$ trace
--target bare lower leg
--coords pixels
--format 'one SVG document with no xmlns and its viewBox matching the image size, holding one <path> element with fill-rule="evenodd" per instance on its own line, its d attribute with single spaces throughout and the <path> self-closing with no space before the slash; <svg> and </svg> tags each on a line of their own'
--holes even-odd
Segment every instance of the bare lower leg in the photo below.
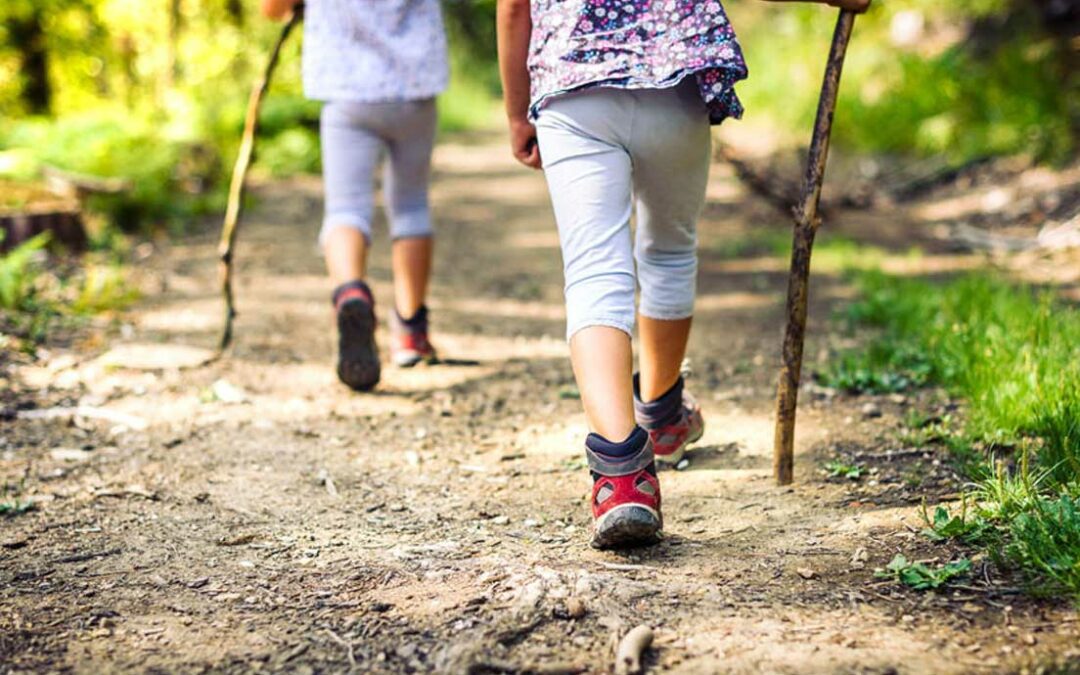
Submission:
<svg viewBox="0 0 1080 675">
<path fill-rule="evenodd" d="M 407 319 L 412 318 L 424 303 L 431 270 L 434 244 L 432 237 L 412 237 L 395 240 L 392 246 L 392 262 L 395 296 L 395 306 L 400 317 Z"/>
<path fill-rule="evenodd" d="M 639 315 L 639 327 L 641 342 L 639 362 L 640 366 L 639 394 L 642 401 L 649 402 L 658 398 L 668 391 L 676 382 L 680 375 L 681 364 L 685 355 L 692 319 L 664 320 L 654 319 Z"/>
<path fill-rule="evenodd" d="M 330 277 L 335 286 L 351 281 L 364 278 L 366 274 L 366 268 L 368 244 L 362 232 L 353 228 L 343 227 L 338 227 L 331 230 L 326 234 L 323 246 L 326 265 Z"/>
<path fill-rule="evenodd" d="M 635 427 L 632 398 L 632 355 L 630 335 L 620 330 L 604 326 L 591 326 L 576 332 L 570 341 L 571 357 L 573 368 L 590 429 L 613 442 L 620 442 L 627 438 Z"/>
</svg>

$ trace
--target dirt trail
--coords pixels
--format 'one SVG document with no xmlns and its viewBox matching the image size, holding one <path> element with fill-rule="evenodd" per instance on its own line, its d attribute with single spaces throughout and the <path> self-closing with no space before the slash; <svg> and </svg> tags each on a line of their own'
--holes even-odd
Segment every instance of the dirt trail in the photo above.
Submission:
<svg viewBox="0 0 1080 675">
<path fill-rule="evenodd" d="M 85 405 L 138 419 L 59 418 L 0 422 L 2 479 L 37 500 L 36 510 L 0 521 L 0 671 L 313 672 L 606 672 L 612 633 L 645 622 L 658 629 L 648 668 L 688 673 L 1013 672 L 1054 664 L 1080 668 L 1077 615 L 1068 605 L 1028 600 L 982 560 L 973 579 L 942 593 L 916 593 L 872 576 L 896 554 L 947 561 L 950 551 L 920 537 L 919 500 L 949 499 L 957 489 L 933 452 L 905 452 L 896 435 L 908 407 L 943 405 L 933 394 L 878 399 L 835 397 L 810 387 L 803 394 L 795 487 L 779 489 L 770 482 L 771 402 L 784 280 L 783 261 L 767 256 L 731 258 L 725 246 L 784 219 L 747 194 L 724 166 L 715 167 L 702 232 L 701 296 L 691 348 L 692 388 L 703 402 L 708 429 L 687 470 L 663 472 L 667 539 L 657 547 L 621 555 L 588 549 L 588 483 L 580 447 L 584 429 L 563 342 L 559 255 L 542 176 L 513 168 L 499 138 L 485 137 L 440 145 L 433 198 L 439 223 L 438 279 L 432 301 L 436 344 L 455 364 L 405 371 L 388 369 L 378 393 L 351 394 L 334 380 L 329 288 L 313 245 L 320 215 L 318 184 L 311 179 L 264 185 L 241 234 L 236 352 L 211 366 L 179 368 L 199 356 L 176 346 L 212 347 L 220 315 L 211 235 L 197 237 L 150 258 L 144 271 L 155 289 L 103 343 L 63 352 L 15 372 L 19 397 L 39 407 Z M 844 338 L 831 333 L 830 311 L 852 292 L 840 278 L 822 274 L 814 280 L 808 360 Z M 904 213 L 842 213 L 829 230 L 891 232 L 905 249 Z M 819 464 L 839 451 L 876 467 L 858 482 L 827 480 Z M 384 312 L 391 298 L 385 230 L 373 253 L 373 283 Z M 971 265 L 973 259 L 928 254 L 921 264 L 933 272 Z M 571 596 L 584 601 L 584 616 L 568 616 Z"/>
</svg>

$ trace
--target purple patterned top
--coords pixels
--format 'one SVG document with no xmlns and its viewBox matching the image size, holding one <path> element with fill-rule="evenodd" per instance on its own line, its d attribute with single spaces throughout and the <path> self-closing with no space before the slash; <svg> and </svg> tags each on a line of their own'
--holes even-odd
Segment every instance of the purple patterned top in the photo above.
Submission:
<svg viewBox="0 0 1080 675">
<path fill-rule="evenodd" d="M 638 89 L 671 87 L 692 73 L 696 77 L 701 95 L 709 111 L 711 123 L 717 124 L 729 116 L 740 117 L 743 109 L 733 89 L 734 83 L 747 77 L 747 68 L 734 32 L 718 0 L 531 0 L 532 32 L 528 65 L 531 82 L 530 117 L 535 118 L 547 98 L 581 88 L 599 86 Z"/>
</svg>

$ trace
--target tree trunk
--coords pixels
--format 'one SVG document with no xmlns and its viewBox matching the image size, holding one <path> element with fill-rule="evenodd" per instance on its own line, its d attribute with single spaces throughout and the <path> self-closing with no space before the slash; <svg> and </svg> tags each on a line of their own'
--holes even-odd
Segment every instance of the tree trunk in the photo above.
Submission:
<svg viewBox="0 0 1080 675">
<path fill-rule="evenodd" d="M 179 50 L 179 44 L 183 21 L 182 8 L 182 0 L 169 0 L 168 34 L 167 51 L 167 62 L 165 82 L 166 89 L 172 89 L 179 77 L 180 73 Z"/>
<path fill-rule="evenodd" d="M 42 20 L 42 13 L 40 9 L 31 5 L 30 13 L 24 17 L 9 19 L 9 30 L 11 41 L 18 51 L 20 62 L 20 70 L 24 80 L 21 92 L 21 96 L 29 112 L 36 114 L 47 114 L 51 111 L 52 89 L 48 73 L 48 57 Z"/>
<path fill-rule="evenodd" d="M 241 0 L 225 0 L 225 10 L 231 24 L 238 28 L 242 28 L 244 24 L 244 8 Z"/>
</svg>

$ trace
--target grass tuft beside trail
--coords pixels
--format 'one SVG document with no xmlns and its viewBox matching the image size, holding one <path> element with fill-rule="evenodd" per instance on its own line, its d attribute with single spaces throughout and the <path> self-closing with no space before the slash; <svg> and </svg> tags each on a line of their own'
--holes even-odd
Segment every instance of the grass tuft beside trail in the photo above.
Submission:
<svg viewBox="0 0 1080 675">
<path fill-rule="evenodd" d="M 1080 601 L 1080 312 L 1056 300 L 1051 293 L 1013 286 L 985 274 L 968 276 L 941 285 L 866 271 L 856 277 L 863 297 L 848 308 L 845 318 L 853 324 L 876 328 L 875 338 L 863 349 L 842 353 L 820 376 L 825 385 L 856 391 L 881 392 L 937 384 L 967 401 L 964 427 L 943 440 L 958 454 L 976 484 L 970 509 L 966 504 L 958 515 L 941 508 L 930 521 L 931 531 L 941 536 L 960 538 L 988 549 L 999 560 L 1023 569 L 1033 586 L 1045 593 L 1070 595 Z"/>
<path fill-rule="evenodd" d="M 130 269 L 122 264 L 122 254 L 119 243 L 114 251 L 97 251 L 77 259 L 49 259 L 46 250 L 51 234 L 43 233 L 0 254 L 0 348 L 10 348 L 9 336 L 28 341 L 25 347 L 32 348 L 33 344 L 44 340 L 50 328 L 58 322 L 76 322 L 89 316 L 122 310 L 139 298 L 139 292 L 131 278 Z M 0 243 L 5 234 L 0 230 Z"/>
</svg>

